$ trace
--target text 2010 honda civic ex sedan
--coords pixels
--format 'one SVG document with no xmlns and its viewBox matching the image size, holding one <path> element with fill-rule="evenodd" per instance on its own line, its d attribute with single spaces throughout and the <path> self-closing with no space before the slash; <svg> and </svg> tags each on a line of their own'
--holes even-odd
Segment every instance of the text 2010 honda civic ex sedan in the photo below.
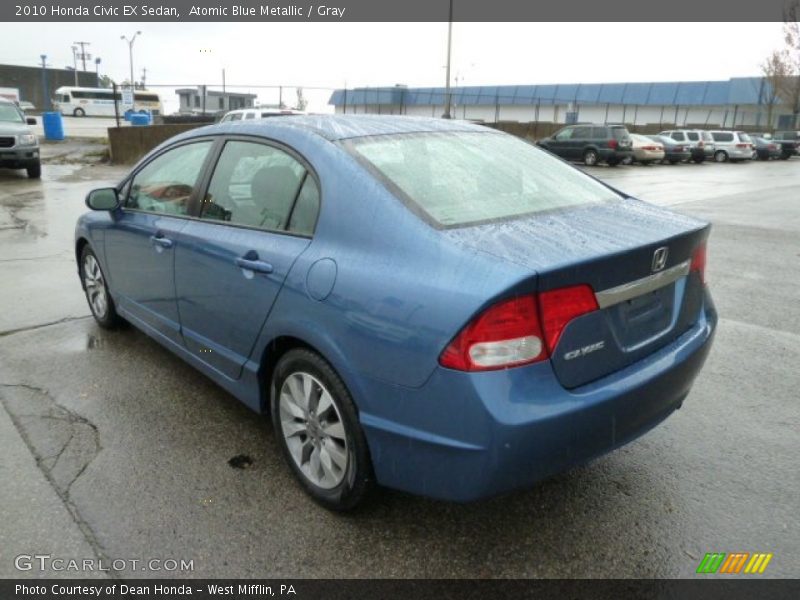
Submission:
<svg viewBox="0 0 800 600">
<path fill-rule="evenodd" d="M 632 199 L 518 138 L 468 123 L 403 117 L 305 116 L 204 127 L 175 137 L 146 156 L 117 187 L 92 191 L 75 233 L 80 278 L 94 316 L 102 327 L 127 319 L 258 412 L 270 411 L 279 443 L 292 470 L 307 491 L 324 506 L 337 509 L 352 508 L 364 497 L 372 482 L 437 498 L 467 501 L 519 488 L 624 444 L 647 431 L 682 404 L 709 351 L 717 317 L 703 279 L 709 224 Z"/>
</svg>

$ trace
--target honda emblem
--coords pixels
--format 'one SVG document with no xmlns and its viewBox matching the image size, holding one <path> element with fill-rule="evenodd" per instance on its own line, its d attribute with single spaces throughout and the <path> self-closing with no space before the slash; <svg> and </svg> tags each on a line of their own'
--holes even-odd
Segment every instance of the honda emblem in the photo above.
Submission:
<svg viewBox="0 0 800 600">
<path fill-rule="evenodd" d="M 668 254 L 668 247 L 661 247 L 656 249 L 653 255 L 652 264 L 652 272 L 657 272 L 663 270 L 667 262 Z"/>
</svg>

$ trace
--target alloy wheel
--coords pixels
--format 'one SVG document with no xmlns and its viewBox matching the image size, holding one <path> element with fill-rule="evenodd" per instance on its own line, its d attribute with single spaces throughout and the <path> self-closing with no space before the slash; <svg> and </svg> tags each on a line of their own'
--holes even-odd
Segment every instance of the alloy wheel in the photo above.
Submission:
<svg viewBox="0 0 800 600">
<path fill-rule="evenodd" d="M 281 430 L 291 457 L 304 476 L 317 487 L 324 489 L 332 489 L 341 483 L 347 473 L 349 460 L 347 436 L 339 409 L 330 392 L 318 379 L 306 372 L 293 372 L 286 378 L 281 388 L 279 398 L 279 414 Z"/>
<path fill-rule="evenodd" d="M 91 308 L 95 316 L 102 320 L 106 315 L 108 308 L 104 278 L 98 262 L 93 254 L 88 254 L 85 258 L 83 268 L 83 275 L 86 293 Z"/>
</svg>

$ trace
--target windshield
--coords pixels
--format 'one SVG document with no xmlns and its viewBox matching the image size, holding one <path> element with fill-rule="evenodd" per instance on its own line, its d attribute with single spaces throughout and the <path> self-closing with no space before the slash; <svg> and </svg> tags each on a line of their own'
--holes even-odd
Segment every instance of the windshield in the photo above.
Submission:
<svg viewBox="0 0 800 600">
<path fill-rule="evenodd" d="M 10 122 L 23 123 L 24 121 L 22 115 L 19 111 L 14 105 L 2 103 L 0 106 L 0 122 Z"/>
<path fill-rule="evenodd" d="M 524 216 L 551 210 L 616 200 L 620 196 L 595 180 L 547 153 L 511 135 L 479 132 L 429 133 L 374 136 L 351 140 L 346 144 L 356 155 L 366 160 L 368 165 L 397 188 L 401 197 L 438 226 L 451 227 Z"/>
</svg>

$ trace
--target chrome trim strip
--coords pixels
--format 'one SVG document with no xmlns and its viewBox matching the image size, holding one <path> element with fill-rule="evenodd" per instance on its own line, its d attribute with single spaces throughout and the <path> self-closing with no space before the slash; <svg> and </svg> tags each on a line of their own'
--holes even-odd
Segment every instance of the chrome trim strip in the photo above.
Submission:
<svg viewBox="0 0 800 600">
<path fill-rule="evenodd" d="M 650 292 L 672 283 L 689 274 L 690 266 L 690 259 L 665 270 L 643 278 L 595 293 L 598 306 L 602 309 Z"/>
</svg>

